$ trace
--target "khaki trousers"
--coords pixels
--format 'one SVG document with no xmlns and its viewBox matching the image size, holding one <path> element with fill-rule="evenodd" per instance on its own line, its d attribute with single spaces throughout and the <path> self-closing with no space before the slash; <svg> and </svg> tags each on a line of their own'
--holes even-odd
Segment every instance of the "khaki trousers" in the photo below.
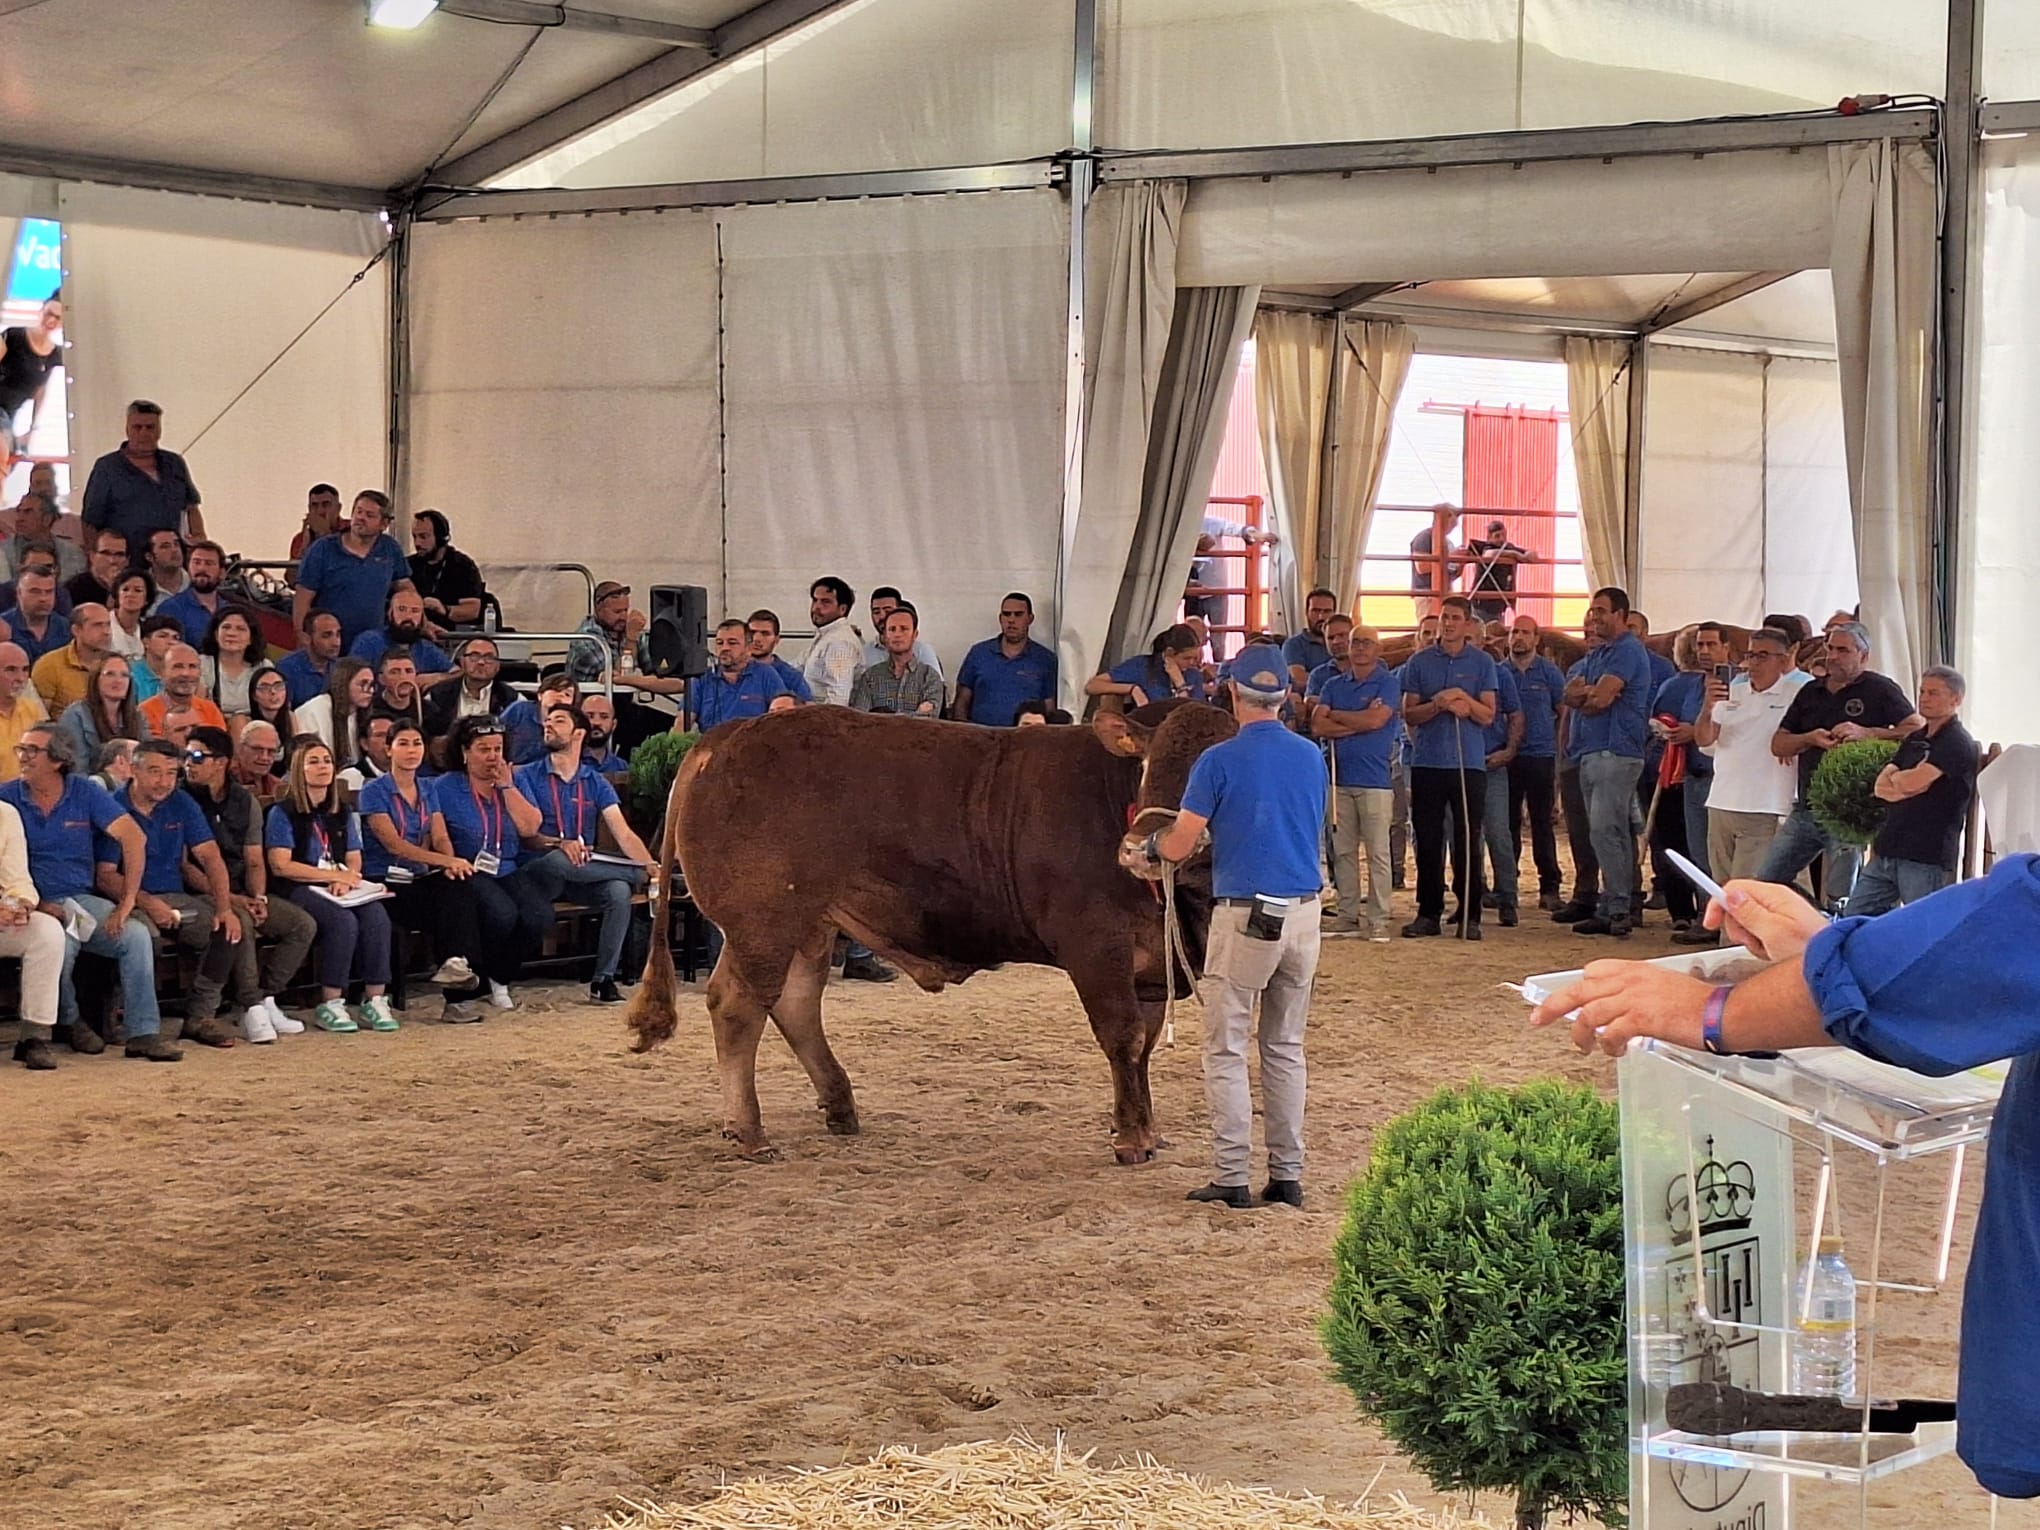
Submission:
<svg viewBox="0 0 2040 1530">
<path fill-rule="evenodd" d="M 1755 878 L 1779 830 L 1780 818 L 1774 814 L 1728 810 L 1709 807 L 1708 812 L 1708 864 L 1711 876 L 1725 885 L 1729 880 Z"/>
<path fill-rule="evenodd" d="M 1266 942 L 1244 933 L 1249 908 L 1221 903 L 1214 906 L 1205 969 L 1203 1067 L 1214 1140 L 1214 1184 L 1244 1187 L 1250 1176 L 1253 1105 L 1246 1054 L 1257 999 L 1260 1006 L 1259 1043 L 1262 1107 L 1269 1174 L 1275 1180 L 1301 1180 L 1306 1076 L 1303 1044 L 1308 1007 L 1320 950 L 1320 901 L 1313 895 L 1290 905 L 1280 940 Z"/>
</svg>

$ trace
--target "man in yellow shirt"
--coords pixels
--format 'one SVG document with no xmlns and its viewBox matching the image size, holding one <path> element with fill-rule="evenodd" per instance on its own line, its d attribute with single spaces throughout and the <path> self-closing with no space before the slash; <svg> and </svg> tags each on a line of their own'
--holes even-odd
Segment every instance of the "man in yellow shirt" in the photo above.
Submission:
<svg viewBox="0 0 2040 1530">
<path fill-rule="evenodd" d="M 71 703 L 88 698 L 91 669 L 106 656 L 110 646 L 111 614 L 105 606 L 87 602 L 74 607 L 71 617 L 72 636 L 70 642 L 48 653 L 33 664 L 32 681 L 51 718 L 58 718 Z"/>
<path fill-rule="evenodd" d="M 30 726 L 49 720 L 41 697 L 30 687 L 30 664 L 26 650 L 13 642 L 0 642 L 0 781 L 15 779 L 21 767 L 13 749 Z"/>
</svg>

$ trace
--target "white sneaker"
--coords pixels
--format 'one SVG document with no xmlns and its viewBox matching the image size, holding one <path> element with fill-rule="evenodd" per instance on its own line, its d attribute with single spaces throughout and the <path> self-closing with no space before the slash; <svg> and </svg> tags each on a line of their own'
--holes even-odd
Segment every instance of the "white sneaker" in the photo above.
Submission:
<svg viewBox="0 0 2040 1530">
<path fill-rule="evenodd" d="M 435 972 L 430 981 L 438 986 L 468 987 L 474 982 L 474 975 L 465 957 L 455 956 L 444 961 Z"/>
<path fill-rule="evenodd" d="M 302 1034 L 305 1029 L 304 1023 L 291 1016 L 281 1008 L 274 996 L 269 996 L 262 1001 L 275 1034 Z"/>
<path fill-rule="evenodd" d="M 252 1044 L 263 1044 L 275 1042 L 277 1034 L 266 1007 L 260 1003 L 248 1007 L 241 1018 L 240 1027 L 242 1038 Z"/>
<path fill-rule="evenodd" d="M 508 987 L 500 982 L 490 981 L 489 986 L 489 1002 L 498 1010 L 509 1011 L 516 1007 L 515 1001 Z"/>
</svg>

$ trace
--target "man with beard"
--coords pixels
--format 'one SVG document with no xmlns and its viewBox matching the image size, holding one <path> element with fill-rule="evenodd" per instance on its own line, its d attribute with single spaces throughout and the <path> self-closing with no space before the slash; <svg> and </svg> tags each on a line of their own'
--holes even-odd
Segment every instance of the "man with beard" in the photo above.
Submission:
<svg viewBox="0 0 2040 1530">
<path fill-rule="evenodd" d="M 425 509 L 414 515 L 411 534 L 415 551 L 408 560 L 412 581 L 422 599 L 427 619 L 447 628 L 470 626 L 480 621 L 485 586 L 475 561 L 450 544 L 450 525 L 445 515 L 436 509 Z"/>
<path fill-rule="evenodd" d="M 747 622 L 751 640 L 752 657 L 771 668 L 778 676 L 787 694 L 803 704 L 812 702 L 813 696 L 802 670 L 778 657 L 776 651 L 781 636 L 781 623 L 775 612 L 762 608 L 751 613 Z"/>
<path fill-rule="evenodd" d="M 387 611 L 390 592 L 400 585 L 408 585 L 410 574 L 404 554 L 386 529 L 392 518 L 389 496 L 375 490 L 363 490 L 356 496 L 345 532 L 324 537 L 307 551 L 299 570 L 294 597 L 293 617 L 299 624 L 316 605 L 340 618 L 344 644 L 375 627 L 378 615 Z"/>
<path fill-rule="evenodd" d="M 341 655 L 342 628 L 337 615 L 320 609 L 312 609 L 301 618 L 302 648 L 279 659 L 275 667 L 287 682 L 289 703 L 294 710 L 323 693 L 333 661 Z"/>
<path fill-rule="evenodd" d="M 629 761 L 612 747 L 616 716 L 612 699 L 605 694 L 597 692 L 583 699 L 581 709 L 588 722 L 588 730 L 583 749 L 583 759 L 614 785 L 629 777 Z"/>
<path fill-rule="evenodd" d="M 353 642 L 348 652 L 378 670 L 383 653 L 393 645 L 409 648 L 420 681 L 429 684 L 453 672 L 455 666 L 451 658 L 428 637 L 425 625 L 425 606 L 423 598 L 406 584 L 390 590 L 385 608 L 385 624 L 381 630 L 363 632 Z"/>
<path fill-rule="evenodd" d="M 459 646 L 458 674 L 424 689 L 422 725 L 429 741 L 437 744 L 447 738 L 461 717 L 491 715 L 499 717 L 518 700 L 515 692 L 499 679 L 500 655 L 498 646 L 492 638 L 477 635 Z"/>
<path fill-rule="evenodd" d="M 1310 674 L 1329 661 L 1330 655 L 1323 636 L 1325 624 L 1337 608 L 1339 599 L 1331 589 L 1319 588 L 1311 591 L 1306 598 L 1306 630 L 1291 636 L 1283 646 L 1283 660 L 1289 667 L 1295 689 L 1300 692 L 1307 686 Z"/>
<path fill-rule="evenodd" d="M 163 600 L 156 612 L 176 619 L 186 642 L 196 646 L 203 640 L 220 606 L 219 587 L 224 571 L 224 550 L 216 542 L 200 541 L 191 545 L 185 557 L 187 584 L 183 590 Z"/>
</svg>

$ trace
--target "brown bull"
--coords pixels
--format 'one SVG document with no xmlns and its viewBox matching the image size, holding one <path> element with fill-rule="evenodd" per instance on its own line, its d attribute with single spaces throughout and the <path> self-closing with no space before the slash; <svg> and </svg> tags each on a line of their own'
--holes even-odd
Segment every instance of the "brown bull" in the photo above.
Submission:
<svg viewBox="0 0 2040 1530">
<path fill-rule="evenodd" d="M 678 860 L 695 903 L 726 937 L 706 994 L 722 1085 L 726 1134 L 752 1156 L 769 1156 L 755 1085 L 756 1050 L 767 1018 L 778 1026 L 813 1083 L 831 1133 L 859 1130 L 851 1082 L 824 1038 L 821 1005 L 837 930 L 864 942 L 931 992 L 1008 961 L 1056 966 L 1070 975 L 1113 1076 L 1116 1157 L 1127 1164 L 1151 1158 L 1157 1143 L 1147 1072 L 1168 992 L 1161 908 L 1151 888 L 1119 868 L 1116 851 L 1136 808 L 1178 805 L 1196 755 L 1237 730 L 1230 715 L 1206 704 L 1165 703 L 1088 728 L 999 729 L 808 707 L 717 727 L 691 750 L 671 789 L 660 860 L 665 887 Z M 677 1025 L 675 973 L 669 947 L 671 899 L 657 903 L 651 961 L 626 1017 L 641 1052 L 672 1036 Z M 1201 964 L 1210 908 L 1208 862 L 1190 865 L 1177 903 L 1192 964 Z"/>
</svg>

